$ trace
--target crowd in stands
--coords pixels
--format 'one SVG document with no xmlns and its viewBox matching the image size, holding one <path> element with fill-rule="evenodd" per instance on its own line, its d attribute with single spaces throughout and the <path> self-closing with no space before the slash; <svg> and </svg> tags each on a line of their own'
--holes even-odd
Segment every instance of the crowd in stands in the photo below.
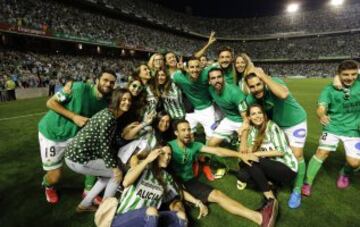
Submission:
<svg viewBox="0 0 360 227">
<path fill-rule="evenodd" d="M 189 38 L 160 30 L 139 25 L 117 18 L 113 18 L 67 5 L 54 0 L 45 2 L 38 0 L 33 1 L 18 0 L 0 2 L 0 22 L 50 31 L 57 33 L 89 38 L 93 40 L 103 40 L 115 42 L 128 47 L 163 51 L 172 49 L 179 55 L 189 56 L 206 42 L 201 39 Z M 194 30 L 199 29 L 198 32 L 207 33 L 207 29 L 216 30 L 218 36 L 231 34 L 225 29 L 232 29 L 230 33 L 235 36 L 245 34 L 271 33 L 267 28 L 276 28 L 272 33 L 290 31 L 286 24 L 297 23 L 290 27 L 308 32 L 315 31 L 339 30 L 358 27 L 359 20 L 353 18 L 358 15 L 360 4 L 357 4 L 339 9 L 325 9 L 301 13 L 301 15 L 296 15 L 290 20 L 285 16 L 245 19 L 220 19 L 198 18 L 175 12 L 149 1 L 135 0 L 108 0 L 103 3 L 114 6 L 122 10 L 154 19 L 161 22 L 187 26 L 183 29 Z M 93 57 L 37 54 L 11 51 L 12 52 L 0 52 L 1 63 L 0 74 L 0 89 L 5 89 L 5 82 L 4 75 L 10 77 L 15 83 L 17 87 L 43 87 L 55 82 L 51 79 L 54 79 L 61 84 L 61 78 L 71 75 L 74 80 L 92 80 L 103 64 L 112 66 L 121 75 L 128 75 L 134 65 L 133 60 L 124 60 Z M 360 33 L 349 33 L 327 36 L 261 41 L 219 41 L 208 52 L 208 58 L 213 59 L 217 57 L 215 51 L 221 46 L 232 46 L 236 52 L 246 52 L 254 61 L 267 59 L 290 60 L 304 60 L 337 57 L 352 58 L 360 56 Z M 333 63 L 267 63 L 262 65 L 270 74 L 282 76 L 291 76 L 295 75 L 324 77 L 333 75 L 334 68 Z M 307 21 L 316 20 L 309 28 L 305 26 Z M 322 24 L 323 18 L 329 19 Z M 337 14 L 336 18 L 330 14 Z M 229 22 L 233 26 L 226 26 Z"/>
<path fill-rule="evenodd" d="M 180 55 L 191 55 L 195 47 L 201 46 L 205 41 L 193 38 L 187 38 L 164 31 L 148 28 L 124 21 L 107 17 L 103 15 L 92 13 L 72 7 L 66 6 L 55 1 L 45 2 L 36 0 L 29 3 L 28 1 L 18 0 L 18 1 L 7 3 L 6 1 L 2 3 L 0 21 L 4 21 L 8 23 L 39 28 L 45 28 L 58 33 L 90 38 L 93 40 L 103 40 L 115 42 L 131 48 L 139 48 L 151 50 L 173 50 Z M 281 59 L 285 58 L 292 59 L 313 59 L 321 57 L 349 56 L 353 57 L 360 56 L 359 51 L 360 41 L 358 32 L 339 35 L 313 37 L 305 38 L 280 40 L 236 42 L 218 42 L 217 47 L 221 45 L 232 46 L 239 51 L 248 53 L 254 59 Z M 141 1 L 128 2 L 126 1 L 113 2 L 122 5 L 123 3 L 126 10 L 144 9 L 153 5 L 153 3 Z M 175 19 L 180 17 L 172 15 L 170 9 L 158 15 L 167 15 L 162 19 L 170 18 Z M 193 27 L 207 27 L 217 31 L 217 36 L 221 36 L 221 27 L 205 25 Z M 216 57 L 215 48 L 209 51 L 209 57 Z M 149 12 L 156 12 L 160 6 L 154 8 L 154 11 L 148 10 L 149 14 L 144 16 L 156 16 Z M 259 31 L 265 31 L 261 28 L 258 28 Z M 138 10 L 138 12 L 146 12 L 143 10 Z M 248 19 L 237 19 L 240 21 Z M 234 26 L 223 26 L 232 28 Z M 249 28 L 253 26 L 243 26 Z M 259 23 L 260 26 L 265 23 Z M 333 28 L 337 30 L 338 26 Z M 213 21 L 209 19 L 205 21 Z M 236 25 L 239 23 L 232 23 Z"/>
<path fill-rule="evenodd" d="M 308 63 L 261 63 L 255 64 L 264 69 L 268 73 L 273 76 L 286 77 L 321 77 L 321 78 L 334 76 L 338 63 L 334 62 L 314 63 L 306 62 Z"/>
<path fill-rule="evenodd" d="M 201 46 L 204 41 L 193 38 L 187 38 L 167 32 L 159 30 L 155 30 L 117 19 L 110 18 L 103 15 L 92 13 L 72 7 L 66 6 L 55 1 L 43 2 L 38 0 L 30 2 L 22 0 L 8 3 L 6 1 L 2 3 L 0 21 L 4 21 L 11 24 L 15 24 L 39 28 L 46 28 L 58 33 L 90 38 L 94 40 L 103 40 L 115 42 L 129 47 L 153 50 L 173 50 L 182 55 L 191 55 L 194 47 Z M 352 34 L 348 34 L 295 39 L 248 42 L 218 42 L 218 45 L 223 45 L 234 46 L 237 51 L 246 52 L 254 59 L 275 59 L 279 58 L 300 59 L 312 59 L 320 57 L 349 56 L 359 56 L 359 50 L 360 43 L 359 34 L 356 33 Z M 127 10 L 144 9 L 153 5 L 153 3 L 138 1 L 124 3 Z M 218 37 L 221 36 L 221 26 L 204 25 L 194 27 L 210 28 L 216 31 Z M 167 15 L 162 19 L 171 18 L 176 20 L 180 17 L 172 15 L 170 9 L 158 15 Z M 160 6 L 154 8 L 154 11 L 148 10 L 149 14 L 144 16 L 156 16 L 149 12 L 157 12 Z M 210 56 L 216 56 L 214 52 L 210 49 Z M 338 31 L 341 27 L 335 26 L 333 29 Z M 234 26 L 223 26 L 224 27 L 233 29 Z M 113 2 L 121 5 L 123 1 Z M 348 13 L 349 19 L 354 14 Z M 263 27 L 255 30 L 264 31 Z M 357 25 L 350 24 L 355 29 Z M 274 28 L 282 27 L 277 24 Z M 242 27 L 249 28 L 254 26 L 244 26 Z M 143 10 L 139 10 L 136 12 L 146 12 Z M 231 23 L 236 26 L 240 23 Z M 208 19 L 204 21 L 212 21 L 212 19 Z M 248 19 L 236 19 L 240 21 Z M 259 23 L 261 26 L 265 23 Z M 224 25 L 227 23 L 223 21 Z"/>
<path fill-rule="evenodd" d="M 9 51 L 2 50 L 0 53 L 0 91 L 6 90 L 6 81 L 10 79 L 15 82 L 16 87 L 22 88 L 45 87 L 49 85 L 57 85 L 61 86 L 66 80 L 71 79 L 77 81 L 85 81 L 90 83 L 94 83 L 96 76 L 100 71 L 102 67 L 107 67 L 112 69 L 116 72 L 118 79 L 117 83 L 120 85 L 125 81 L 125 75 L 129 75 L 138 63 L 138 61 L 134 59 L 129 60 L 125 59 L 111 58 L 92 56 L 80 56 L 57 54 L 42 54 L 29 52 Z"/>
<path fill-rule="evenodd" d="M 360 27 L 360 22 L 358 19 L 360 15 L 360 4 L 346 4 L 340 7 L 334 8 L 323 6 L 323 8 L 316 10 L 299 12 L 295 14 L 261 17 L 234 19 L 206 18 L 196 17 L 176 12 L 172 10 L 159 5 L 150 1 L 136 0 L 107 0 L 106 3 L 113 6 L 145 17 L 150 18 L 162 23 L 178 26 L 182 26 L 183 29 L 196 32 L 203 34 L 208 34 L 213 30 L 217 31 L 219 37 L 242 37 L 246 36 L 292 32 L 326 32 L 330 31 L 351 29 Z"/>
<path fill-rule="evenodd" d="M 304 60 L 312 59 L 316 59 L 324 57 L 330 57 L 347 56 L 347 58 L 360 57 L 360 33 L 354 33 L 352 34 L 348 34 L 325 36 L 302 38 L 294 39 L 276 40 L 245 42 L 224 42 L 216 44 L 219 45 L 233 46 L 237 50 L 241 50 L 248 53 L 254 59 L 306 59 Z"/>
<path fill-rule="evenodd" d="M 198 40 L 178 36 L 174 34 L 137 25 L 124 21 L 107 17 L 103 15 L 92 13 L 72 7 L 66 6 L 55 1 L 48 1 L 44 2 L 39 0 L 31 1 L 19 0 L 15 2 L 2 3 L 0 9 L 0 21 L 12 24 L 16 24 L 29 27 L 39 28 L 43 28 L 45 23 L 49 30 L 58 34 L 64 34 L 95 40 L 111 41 L 131 48 L 152 49 L 160 50 L 163 49 L 181 50 L 181 54 L 186 55 L 190 55 L 194 45 L 198 45 Z"/>
</svg>

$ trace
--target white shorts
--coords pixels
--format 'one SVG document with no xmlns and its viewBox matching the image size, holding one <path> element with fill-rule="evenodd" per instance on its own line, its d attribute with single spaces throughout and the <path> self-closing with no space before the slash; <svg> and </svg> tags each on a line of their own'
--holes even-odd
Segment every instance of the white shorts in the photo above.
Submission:
<svg viewBox="0 0 360 227">
<path fill-rule="evenodd" d="M 210 106 L 201 110 L 196 110 L 195 109 L 193 113 L 187 113 L 185 117 L 185 118 L 189 123 L 192 130 L 192 132 L 196 132 L 196 125 L 201 124 L 204 129 L 206 136 L 206 137 L 210 138 L 212 136 L 213 132 L 212 126 L 215 124 L 215 111 L 213 105 Z"/>
<path fill-rule="evenodd" d="M 287 128 L 282 128 L 284 131 L 288 139 L 289 144 L 291 147 L 302 148 L 305 146 L 306 139 L 307 135 L 307 122 L 305 121 L 294 126 Z"/>
<path fill-rule="evenodd" d="M 225 117 L 220 123 L 219 125 L 215 130 L 213 136 L 214 137 L 222 139 L 224 139 L 228 142 L 230 142 L 231 135 L 235 132 L 242 126 L 242 122 L 236 122 L 229 119 Z"/>
<path fill-rule="evenodd" d="M 224 114 L 218 106 L 218 104 L 217 106 L 215 102 L 213 105 L 214 105 L 215 115 L 215 120 L 216 122 L 220 122 L 224 117 Z"/>
<path fill-rule="evenodd" d="M 360 159 L 360 137 L 354 137 L 340 136 L 333 134 L 329 132 L 323 132 L 319 140 L 319 147 L 317 148 L 327 151 L 336 151 L 338 144 L 340 140 L 342 141 L 345 149 L 346 156 L 357 159 Z"/>
<path fill-rule="evenodd" d="M 60 168 L 63 164 L 63 160 L 64 154 L 65 149 L 71 140 L 72 139 L 69 139 L 65 141 L 53 141 L 46 138 L 40 133 L 40 131 L 38 135 L 39 139 L 41 158 L 44 171 L 48 171 Z"/>
</svg>

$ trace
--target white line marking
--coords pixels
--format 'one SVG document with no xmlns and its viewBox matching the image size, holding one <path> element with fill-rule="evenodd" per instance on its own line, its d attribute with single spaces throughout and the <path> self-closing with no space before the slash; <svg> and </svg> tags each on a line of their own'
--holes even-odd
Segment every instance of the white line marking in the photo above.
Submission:
<svg viewBox="0 0 360 227">
<path fill-rule="evenodd" d="M 14 119 L 25 118 L 34 116 L 41 115 L 47 112 L 40 112 L 38 113 L 29 114 L 25 115 L 21 115 L 12 117 L 4 118 L 0 118 L 0 121 L 12 120 Z"/>
</svg>

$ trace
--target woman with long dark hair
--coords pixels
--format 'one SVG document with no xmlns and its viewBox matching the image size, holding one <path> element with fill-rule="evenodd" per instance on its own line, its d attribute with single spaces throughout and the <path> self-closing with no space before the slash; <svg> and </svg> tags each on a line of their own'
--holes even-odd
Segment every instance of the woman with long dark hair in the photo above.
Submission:
<svg viewBox="0 0 360 227">
<path fill-rule="evenodd" d="M 117 89 L 112 92 L 111 102 L 108 108 L 100 111 L 92 117 L 82 130 L 81 130 L 68 145 L 65 150 L 65 162 L 70 169 L 76 172 L 84 175 L 97 176 L 98 180 L 78 206 L 76 212 L 95 211 L 96 207 L 92 206 L 93 199 L 105 188 L 104 198 L 114 196 L 116 190 L 122 179 L 122 171 L 118 168 L 116 159 L 112 147 L 115 131 L 117 119 L 130 109 L 131 103 L 131 95 L 127 90 Z"/>
<path fill-rule="evenodd" d="M 121 136 L 126 140 L 132 140 L 132 141 L 119 149 L 118 156 L 124 165 L 128 164 L 131 157 L 135 155 L 137 156 L 141 155 L 146 154 L 151 150 L 158 144 L 163 144 L 170 140 L 174 138 L 173 132 L 170 128 L 170 123 L 171 117 L 165 112 L 159 112 L 155 117 L 151 115 L 147 115 L 143 123 L 133 124 L 132 123 L 132 127 L 128 127 L 124 129 Z"/>
<path fill-rule="evenodd" d="M 161 69 L 156 71 L 154 79 L 146 89 L 147 93 L 147 101 L 150 105 L 151 111 L 155 111 L 163 109 L 169 114 L 172 120 L 181 119 L 185 117 L 185 110 L 182 98 L 182 92 L 170 78 L 170 77 L 165 69 Z"/>
<path fill-rule="evenodd" d="M 171 175 L 164 170 L 169 165 L 171 158 L 171 149 L 167 146 L 152 150 L 144 160 L 132 166 L 124 178 L 123 185 L 125 189 L 120 199 L 116 214 L 110 226 L 115 227 L 152 226 L 150 227 L 163 226 L 179 226 L 177 227 L 187 226 L 187 220 L 182 203 L 179 199 L 179 191 Z M 169 211 L 159 211 L 160 206 L 165 203 L 169 203 Z"/>
<path fill-rule="evenodd" d="M 291 184 L 297 175 L 298 163 L 296 158 L 287 142 L 285 134 L 276 123 L 268 119 L 261 105 L 256 104 L 249 107 L 247 111 L 247 115 L 250 121 L 250 124 L 244 123 L 241 129 L 242 133 L 241 138 L 241 143 L 248 142 L 249 151 L 256 155 L 259 159 L 258 163 L 253 162 L 251 166 L 242 164 L 238 177 L 240 181 L 251 182 L 261 190 L 267 200 L 276 198 L 270 186 L 269 181 L 276 185 L 282 185 Z"/>
</svg>

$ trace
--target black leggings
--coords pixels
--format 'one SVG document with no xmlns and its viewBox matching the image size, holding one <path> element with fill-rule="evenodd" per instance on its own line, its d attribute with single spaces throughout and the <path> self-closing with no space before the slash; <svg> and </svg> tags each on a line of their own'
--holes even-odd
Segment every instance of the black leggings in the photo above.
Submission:
<svg viewBox="0 0 360 227">
<path fill-rule="evenodd" d="M 294 180 L 297 174 L 296 172 L 292 171 L 289 167 L 282 163 L 278 161 L 273 160 L 266 158 L 260 158 L 258 163 L 253 162 L 251 167 L 242 162 L 240 164 L 240 169 L 236 175 L 239 180 L 245 182 L 249 184 L 253 184 L 259 188 L 262 192 L 266 192 L 271 190 L 270 186 L 268 182 L 269 181 L 279 186 L 289 184 Z"/>
</svg>

